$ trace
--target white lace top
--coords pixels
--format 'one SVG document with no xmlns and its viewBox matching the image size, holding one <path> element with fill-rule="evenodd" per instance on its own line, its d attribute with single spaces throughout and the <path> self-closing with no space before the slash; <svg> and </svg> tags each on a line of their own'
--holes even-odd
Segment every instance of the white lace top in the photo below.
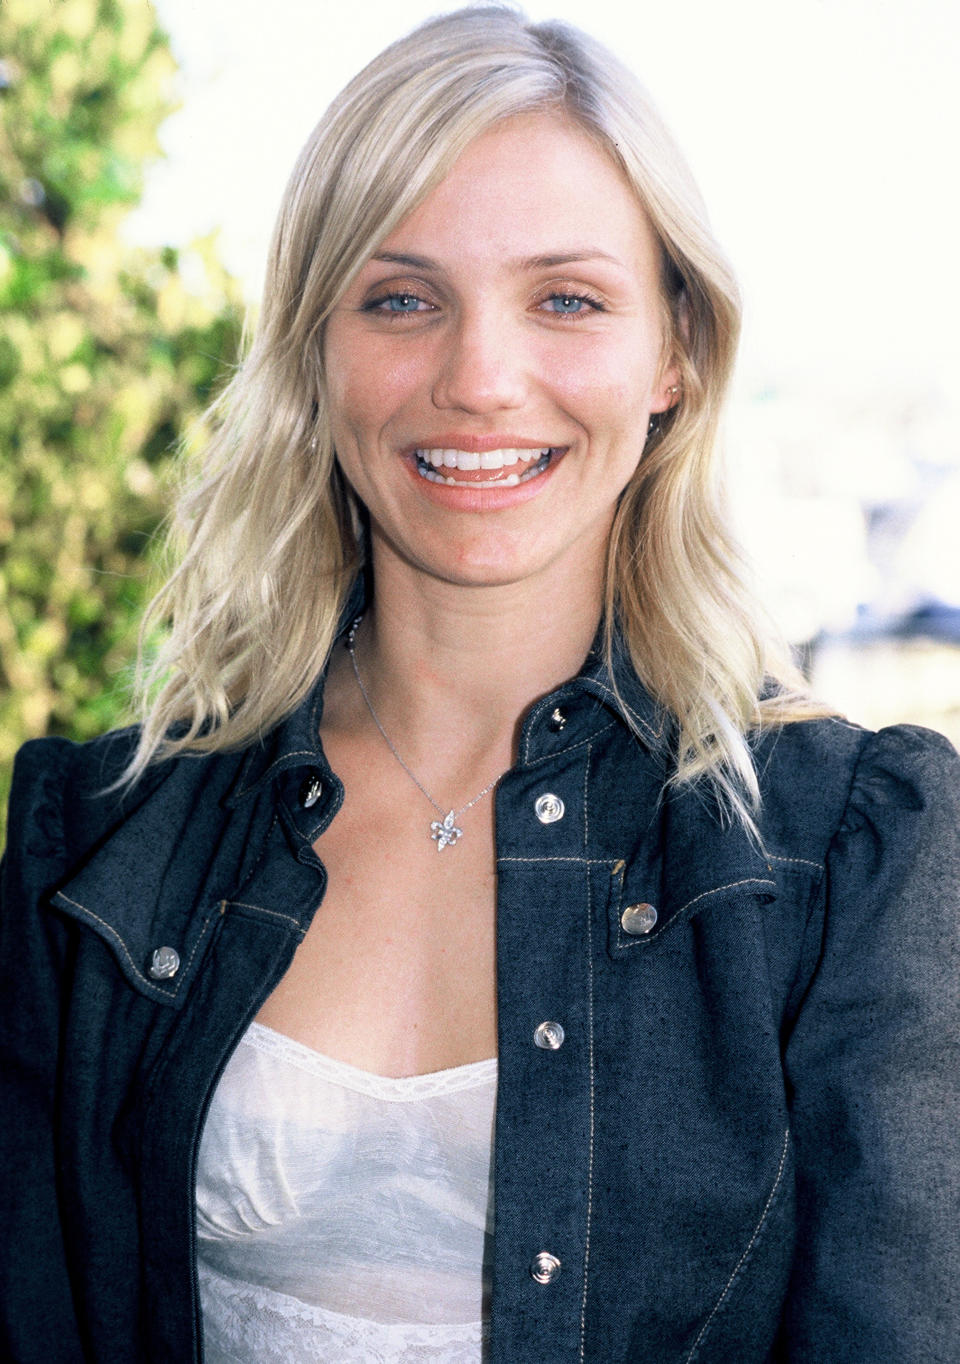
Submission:
<svg viewBox="0 0 960 1364">
<path fill-rule="evenodd" d="M 198 1260 L 207 1364 L 300 1364 L 329 1361 L 341 1364 L 475 1364 L 483 1358 L 492 1246 L 492 1144 L 497 1062 L 492 1059 L 432 1074 L 398 1079 L 381 1077 L 328 1058 L 255 1022 L 242 1039 L 215 1092 L 200 1144 L 197 1185 Z"/>
</svg>

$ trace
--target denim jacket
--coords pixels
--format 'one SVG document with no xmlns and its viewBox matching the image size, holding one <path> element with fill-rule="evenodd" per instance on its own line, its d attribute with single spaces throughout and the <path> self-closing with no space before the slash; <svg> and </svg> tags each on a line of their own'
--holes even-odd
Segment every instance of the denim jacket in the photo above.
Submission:
<svg viewBox="0 0 960 1364">
<path fill-rule="evenodd" d="M 941 736 L 906 726 L 871 734 L 837 719 L 790 725 L 757 740 L 763 852 L 696 786 L 665 787 L 665 722 L 627 667 L 614 680 L 594 654 L 581 674 L 533 706 L 523 724 L 518 759 L 497 790 L 499 1082 L 495 1138 L 495 1250 L 490 1359 L 496 1363 L 760 1364 L 764 1361 L 954 1364 L 960 1359 L 960 997 L 958 757 Z M 287 967 L 323 896 L 326 874 L 312 847 L 343 799 L 317 739 L 323 684 L 257 747 L 158 764 L 129 795 L 103 794 L 129 755 L 129 731 L 79 747 L 55 738 L 28 743 L 17 760 L 0 922 L 0 1355 L 23 1364 L 183 1364 L 203 1358 L 195 1260 L 195 1155 L 210 1095 L 233 1047 Z"/>
</svg>

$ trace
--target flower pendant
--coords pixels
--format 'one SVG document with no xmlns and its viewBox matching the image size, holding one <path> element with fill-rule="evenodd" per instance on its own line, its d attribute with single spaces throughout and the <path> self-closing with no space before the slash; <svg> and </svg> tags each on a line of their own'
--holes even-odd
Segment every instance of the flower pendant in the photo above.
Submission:
<svg viewBox="0 0 960 1364">
<path fill-rule="evenodd" d="M 431 837 L 437 844 L 437 852 L 441 851 L 448 845 L 455 845 L 462 835 L 462 830 L 455 823 L 455 812 L 451 809 L 441 821 L 436 820 L 431 823 Z"/>
</svg>

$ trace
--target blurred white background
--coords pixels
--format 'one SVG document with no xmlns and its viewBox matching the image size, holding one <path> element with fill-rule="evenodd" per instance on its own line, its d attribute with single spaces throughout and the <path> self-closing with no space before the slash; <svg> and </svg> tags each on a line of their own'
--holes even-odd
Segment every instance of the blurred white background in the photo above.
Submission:
<svg viewBox="0 0 960 1364">
<path fill-rule="evenodd" d="M 532 18 L 563 17 L 605 40 L 644 79 L 684 147 L 744 289 L 746 320 L 742 359 L 727 431 L 733 497 L 742 537 L 755 563 L 762 593 L 793 643 L 807 645 L 816 688 L 855 719 L 871 724 L 914 718 L 960 738 L 960 271 L 956 143 L 960 125 L 960 7 L 949 0 L 676 0 L 668 4 L 625 6 L 621 0 L 532 0 L 524 8 Z M 179 109 L 163 127 L 166 160 L 155 165 L 129 231 L 138 241 L 181 243 L 217 230 L 223 257 L 256 302 L 274 213 L 299 147 L 336 90 L 384 45 L 438 8 L 421 0 L 336 0 L 155 0 L 180 66 Z"/>
</svg>

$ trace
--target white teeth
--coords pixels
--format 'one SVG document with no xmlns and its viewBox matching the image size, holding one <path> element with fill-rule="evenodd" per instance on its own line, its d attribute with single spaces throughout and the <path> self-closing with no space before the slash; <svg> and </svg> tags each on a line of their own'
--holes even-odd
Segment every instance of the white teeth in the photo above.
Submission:
<svg viewBox="0 0 960 1364">
<path fill-rule="evenodd" d="M 416 450 L 416 465 L 418 473 L 428 481 L 445 484 L 475 487 L 481 485 L 474 482 L 467 484 L 436 471 L 446 468 L 463 471 L 498 470 L 523 462 L 529 465 L 521 474 L 514 473 L 489 481 L 492 486 L 509 487 L 538 476 L 549 466 L 553 452 L 552 447 L 544 447 L 535 462 L 529 463 L 532 454 L 529 450 L 505 449 L 479 453 L 447 449 Z"/>
<path fill-rule="evenodd" d="M 483 469 L 493 470 L 531 460 L 536 453 L 540 458 L 550 452 L 550 447 L 543 447 L 537 452 L 528 449 L 510 448 L 499 449 L 480 453 L 450 449 L 421 449 L 416 452 L 418 459 L 438 469 L 444 467 L 468 471 Z"/>
</svg>

